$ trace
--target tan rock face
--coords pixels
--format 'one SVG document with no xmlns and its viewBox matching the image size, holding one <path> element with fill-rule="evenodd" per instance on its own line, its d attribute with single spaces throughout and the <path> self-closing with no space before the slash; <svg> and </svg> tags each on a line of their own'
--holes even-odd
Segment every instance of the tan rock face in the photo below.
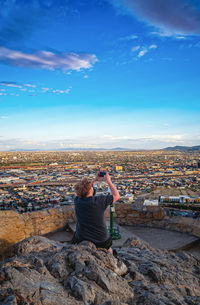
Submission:
<svg viewBox="0 0 200 305">
<path fill-rule="evenodd" d="M 0 211 L 0 253 L 7 246 L 14 243 L 18 242 L 28 237 L 36 235 L 40 235 L 45 234 L 63 227 L 69 222 L 71 222 L 75 220 L 74 208 L 70 206 L 71 207 L 66 207 L 62 208 L 45 210 L 46 211 L 40 211 L 29 213 L 19 214 L 13 211 Z"/>
</svg>

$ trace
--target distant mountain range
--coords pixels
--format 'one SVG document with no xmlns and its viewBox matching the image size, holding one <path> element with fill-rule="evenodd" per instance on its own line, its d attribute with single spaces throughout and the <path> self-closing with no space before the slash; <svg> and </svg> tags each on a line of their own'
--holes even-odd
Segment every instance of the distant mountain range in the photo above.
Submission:
<svg viewBox="0 0 200 305">
<path fill-rule="evenodd" d="M 188 152 L 199 151 L 200 153 L 200 145 L 197 146 L 190 146 L 192 147 L 186 146 L 177 146 L 164 148 L 164 150 L 169 151 L 177 151 L 175 150 Z"/>
<path fill-rule="evenodd" d="M 47 151 L 136 151 L 134 152 L 139 151 L 157 150 L 174 151 L 180 151 L 191 152 L 196 151 L 200 152 L 200 145 L 197 146 L 191 146 L 193 147 L 185 146 L 179 146 L 169 147 L 161 149 L 135 149 L 118 147 L 109 149 L 105 148 L 81 148 L 83 147 L 71 148 L 53 149 L 54 148 L 46 150 Z M 41 149 L 13 149 L 9 151 L 22 151 L 26 152 L 37 151 L 44 151 Z"/>
</svg>

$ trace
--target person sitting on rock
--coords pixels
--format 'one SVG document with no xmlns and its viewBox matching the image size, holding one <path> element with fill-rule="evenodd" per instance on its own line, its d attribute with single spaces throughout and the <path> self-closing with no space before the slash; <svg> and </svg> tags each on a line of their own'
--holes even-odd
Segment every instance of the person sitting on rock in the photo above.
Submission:
<svg viewBox="0 0 200 305">
<path fill-rule="evenodd" d="M 76 226 L 76 230 L 72 239 L 72 243 L 78 243 L 84 240 L 90 241 L 94 243 L 97 248 L 106 248 L 112 255 L 112 238 L 108 232 L 104 215 L 104 213 L 107 207 L 118 200 L 120 196 L 116 188 L 113 184 L 111 180 L 110 176 L 106 170 L 104 175 L 104 180 L 107 182 L 111 192 L 111 194 L 94 196 L 94 189 L 93 187 L 95 183 L 103 178 L 100 176 L 100 172 L 98 172 L 95 178 L 92 182 L 87 178 L 83 178 L 80 182 L 75 185 L 75 191 L 77 195 L 75 198 L 75 212 L 77 221 Z"/>
</svg>

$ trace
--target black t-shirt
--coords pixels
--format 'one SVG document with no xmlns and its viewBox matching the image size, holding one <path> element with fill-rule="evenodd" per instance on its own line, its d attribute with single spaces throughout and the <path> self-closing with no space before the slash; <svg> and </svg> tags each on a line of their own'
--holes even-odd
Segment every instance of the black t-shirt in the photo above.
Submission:
<svg viewBox="0 0 200 305">
<path fill-rule="evenodd" d="M 106 208 L 113 203 L 113 196 L 109 194 L 110 195 L 102 195 L 90 197 L 81 198 L 77 196 L 75 199 L 75 211 L 77 220 L 75 238 L 78 240 L 87 240 L 91 241 L 95 243 L 102 242 L 106 241 L 109 237 L 109 234 L 106 225 L 104 214 Z"/>
</svg>

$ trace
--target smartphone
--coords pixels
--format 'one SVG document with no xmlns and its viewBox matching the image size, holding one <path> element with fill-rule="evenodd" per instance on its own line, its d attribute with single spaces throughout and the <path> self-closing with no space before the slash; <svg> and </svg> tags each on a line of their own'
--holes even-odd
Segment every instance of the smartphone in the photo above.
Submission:
<svg viewBox="0 0 200 305">
<path fill-rule="evenodd" d="M 99 174 L 100 177 L 104 177 L 106 174 L 106 172 L 104 171 L 100 171 Z"/>
</svg>

